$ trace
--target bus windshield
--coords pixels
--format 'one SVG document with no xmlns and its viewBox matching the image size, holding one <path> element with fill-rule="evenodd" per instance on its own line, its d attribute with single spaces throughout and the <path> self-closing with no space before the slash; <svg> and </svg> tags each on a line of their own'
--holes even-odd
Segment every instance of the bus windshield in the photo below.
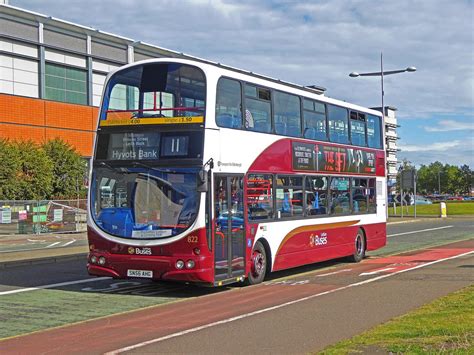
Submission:
<svg viewBox="0 0 474 355">
<path fill-rule="evenodd" d="M 195 67 L 178 63 L 149 63 L 122 70 L 113 75 L 107 85 L 104 99 L 100 125 L 106 125 L 106 121 L 115 120 L 115 121 L 146 118 L 169 118 L 156 123 L 181 123 L 182 121 L 171 119 L 181 117 L 203 117 L 205 108 L 205 78 L 203 72 Z M 202 123 L 204 120 L 190 120 L 190 123 Z"/>
<path fill-rule="evenodd" d="M 102 162 L 95 167 L 92 179 L 91 189 L 91 206 L 93 218 L 99 227 L 108 233 L 118 237 L 138 239 L 154 239 L 170 237 L 181 233 L 192 225 L 197 215 L 199 205 L 197 188 L 198 168 L 181 168 L 176 170 L 156 168 L 138 162 L 129 168 L 124 164 L 119 165 Z"/>
</svg>

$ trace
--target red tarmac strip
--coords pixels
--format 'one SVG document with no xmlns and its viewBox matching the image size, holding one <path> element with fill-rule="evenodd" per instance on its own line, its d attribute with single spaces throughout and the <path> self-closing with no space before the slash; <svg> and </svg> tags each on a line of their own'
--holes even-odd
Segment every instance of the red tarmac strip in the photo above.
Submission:
<svg viewBox="0 0 474 355">
<path fill-rule="evenodd" d="M 295 280 L 304 278 L 307 282 L 289 287 L 284 283 L 275 282 L 252 287 L 236 288 L 230 291 L 210 295 L 184 301 L 90 321 L 0 341 L 1 354 L 33 353 L 38 354 L 86 353 L 90 354 L 103 353 L 166 336 L 175 333 L 278 305 L 353 284 L 365 280 L 359 274 L 368 273 L 391 273 L 412 268 L 427 263 L 463 254 L 474 251 L 474 240 L 469 240 L 413 253 L 381 258 L 368 259 L 359 264 L 352 265 L 350 271 L 321 278 L 317 278 L 318 273 L 301 276 L 295 275 Z M 341 265 L 338 269 L 347 269 L 347 265 Z M 321 274 L 328 273 L 323 270 Z"/>
</svg>

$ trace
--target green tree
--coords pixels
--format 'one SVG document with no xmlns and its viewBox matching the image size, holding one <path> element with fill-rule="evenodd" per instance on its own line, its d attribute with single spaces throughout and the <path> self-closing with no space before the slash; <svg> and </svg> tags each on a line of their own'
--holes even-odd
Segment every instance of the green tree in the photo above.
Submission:
<svg viewBox="0 0 474 355">
<path fill-rule="evenodd" d="M 15 199 L 23 200 L 40 199 L 50 199 L 52 190 L 53 170 L 52 171 L 53 164 L 51 160 L 42 148 L 31 141 L 25 141 L 21 142 L 16 142 L 12 144 L 13 149 L 15 149 L 17 154 L 21 157 L 19 164 L 19 168 L 16 173 L 16 177 L 19 187 L 14 196 Z"/>
<path fill-rule="evenodd" d="M 12 144 L 7 140 L 4 139 L 0 141 L 0 199 L 5 200 L 9 200 L 14 199 L 18 194 L 20 190 L 19 181 L 17 178 L 17 173 L 20 168 L 20 156 L 18 150 L 14 148 Z"/>
<path fill-rule="evenodd" d="M 446 164 L 444 168 L 445 179 L 446 183 L 446 191 L 450 194 L 458 195 L 462 193 L 462 173 L 460 169 L 456 166 Z"/>
<path fill-rule="evenodd" d="M 57 198 L 76 198 L 77 196 L 84 197 L 86 194 L 86 190 L 83 183 L 87 168 L 86 162 L 75 150 L 72 146 L 60 139 L 56 138 L 43 144 L 42 148 L 53 163 L 52 170 L 53 175 L 52 184 L 52 197 Z"/>
<path fill-rule="evenodd" d="M 474 185 L 474 175 L 472 171 L 468 165 L 464 165 L 460 167 L 462 179 L 461 177 L 462 190 L 462 194 L 469 194 L 471 190 L 471 189 Z"/>
<path fill-rule="evenodd" d="M 425 165 L 421 165 L 417 173 L 417 188 L 420 194 L 430 194 L 434 192 L 435 180 L 430 168 L 429 167 Z"/>
</svg>

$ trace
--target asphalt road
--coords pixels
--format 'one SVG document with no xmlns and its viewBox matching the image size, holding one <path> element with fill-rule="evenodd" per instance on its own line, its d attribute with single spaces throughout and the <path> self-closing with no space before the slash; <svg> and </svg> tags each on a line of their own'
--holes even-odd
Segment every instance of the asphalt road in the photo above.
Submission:
<svg viewBox="0 0 474 355">
<path fill-rule="evenodd" d="M 157 308 L 145 308 L 161 304 L 165 307 L 178 307 L 175 312 L 157 316 L 163 321 L 172 315 L 183 323 L 165 325 L 165 334 L 174 334 L 173 330 L 193 329 L 193 321 L 200 320 L 207 324 L 231 317 L 237 317 L 263 309 L 342 287 L 385 274 L 384 268 L 393 273 L 408 265 L 415 266 L 424 258 L 426 262 L 440 256 L 432 252 L 401 260 L 380 257 L 404 251 L 428 248 L 474 237 L 474 218 L 444 220 L 432 219 L 402 224 L 388 225 L 388 246 L 372 254 L 360 264 L 351 264 L 338 260 L 275 273 L 263 285 L 242 288 L 237 286 L 215 289 L 206 289 L 183 285 L 136 280 L 131 281 L 89 278 L 85 269 L 85 260 L 65 260 L 61 262 L 19 266 L 0 270 L 0 312 L 5 321 L 0 328 L 0 338 L 67 324 L 136 309 L 144 309 L 145 314 L 155 315 Z M 293 305 L 245 317 L 187 334 L 185 340 L 181 335 L 166 341 L 162 341 L 136 351 L 165 352 L 223 352 L 251 353 L 260 351 L 301 352 L 317 350 L 326 343 L 321 341 L 321 337 L 331 343 L 403 313 L 436 297 L 472 283 L 472 257 L 464 257 L 400 274 L 358 287 L 349 287 L 333 293 L 331 297 L 318 296 L 298 303 L 307 305 L 306 309 L 292 309 Z M 124 344 L 129 345 L 156 338 L 156 334 L 161 334 L 163 323 L 144 322 L 144 331 L 151 328 L 152 334 L 141 330 L 138 323 L 125 326 L 131 338 L 121 343 L 117 336 L 108 343 L 100 344 L 100 338 L 88 350 L 111 351 Z M 198 302 L 207 302 L 220 307 L 216 310 L 208 309 Z M 265 337 L 268 348 L 262 348 L 259 331 Z M 268 318 L 273 313 L 281 315 L 276 318 Z M 74 351 L 72 347 L 60 349 L 64 351 Z M 88 325 L 85 331 L 90 333 L 92 328 Z M 199 315 L 194 314 L 196 309 L 202 310 Z M 208 314 L 220 316 L 210 319 Z M 111 333 L 106 326 L 102 331 Z M 172 303 L 180 299 L 187 302 Z M 34 287 L 44 288 L 34 292 Z M 182 309 L 189 309 L 184 315 Z M 49 338 L 48 332 L 43 335 Z"/>
<path fill-rule="evenodd" d="M 474 235 L 474 218 L 453 218 L 441 219 L 429 218 L 407 223 L 392 223 L 387 226 L 388 241 L 385 247 L 376 251 L 368 253 L 368 256 L 380 256 L 387 255 L 434 246 L 465 239 Z M 0 274 L 0 292 L 23 287 L 33 287 L 86 279 L 96 280 L 88 275 L 85 267 L 86 261 L 84 255 L 84 259 L 73 257 L 51 263 L 46 260 L 42 263 L 21 265 L 3 270 Z M 344 259 L 330 262 L 315 264 L 275 273 L 269 276 L 272 279 L 289 276 L 304 272 L 309 272 L 344 263 Z M 105 281 L 100 280 L 98 288 L 103 288 L 112 282 L 117 283 L 113 280 Z M 152 284 L 163 284 L 151 282 L 147 280 L 134 280 L 134 282 L 147 285 Z M 82 238 L 69 236 L 69 239 L 79 239 L 83 242 Z M 4 255 L 0 254 L 0 261 Z"/>
<path fill-rule="evenodd" d="M 342 265 L 329 271 L 296 276 L 292 280 L 272 281 L 252 287 L 239 288 L 182 302 L 172 303 L 85 322 L 4 340 L 0 343 L 3 353 L 92 353 L 223 353 L 305 353 L 319 350 L 332 343 L 351 336 L 439 297 L 474 283 L 474 239 L 387 257 L 369 259 L 349 267 Z"/>
</svg>

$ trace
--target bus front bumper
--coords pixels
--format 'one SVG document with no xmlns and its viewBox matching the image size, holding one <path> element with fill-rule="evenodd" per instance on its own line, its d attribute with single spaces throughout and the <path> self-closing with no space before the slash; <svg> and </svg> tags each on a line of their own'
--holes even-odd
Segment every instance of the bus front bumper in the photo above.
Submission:
<svg viewBox="0 0 474 355">
<path fill-rule="evenodd" d="M 105 276 L 120 279 L 128 279 L 137 278 L 157 280 L 164 280 L 188 282 L 209 283 L 214 283 L 213 267 L 207 267 L 208 259 L 201 256 L 178 255 L 170 256 L 142 256 L 91 252 L 88 257 L 87 269 L 89 274 L 95 276 Z M 183 262 L 182 268 L 177 267 L 179 261 Z"/>
</svg>

